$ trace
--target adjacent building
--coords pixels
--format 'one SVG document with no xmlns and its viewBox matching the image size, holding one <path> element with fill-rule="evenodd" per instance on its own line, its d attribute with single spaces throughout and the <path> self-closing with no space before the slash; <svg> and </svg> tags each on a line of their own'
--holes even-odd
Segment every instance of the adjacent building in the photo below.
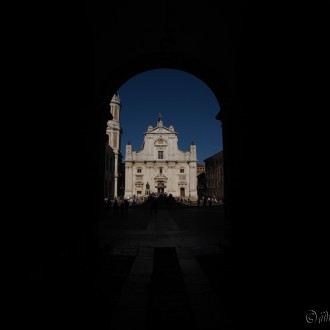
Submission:
<svg viewBox="0 0 330 330">
<path fill-rule="evenodd" d="M 206 195 L 206 188 L 207 190 L 206 182 L 206 178 L 205 171 L 200 173 L 197 176 L 197 191 L 198 197 L 200 200 L 204 198 Z"/>
<path fill-rule="evenodd" d="M 114 190 L 114 172 L 115 164 L 114 166 L 115 155 L 113 151 L 113 150 L 109 144 L 109 137 L 110 136 L 106 135 L 107 137 L 105 147 L 105 168 L 104 189 L 104 197 L 112 199 L 115 195 Z"/>
<path fill-rule="evenodd" d="M 134 198 L 145 197 L 151 194 L 165 194 L 193 201 L 197 200 L 197 164 L 196 145 L 192 142 L 188 151 L 182 151 L 178 149 L 178 134 L 172 125 L 165 127 L 161 115 L 159 115 L 156 126 L 149 125 L 144 135 L 144 141 L 140 151 L 133 151 L 130 143 L 126 144 L 125 165 L 125 198 Z"/>
<path fill-rule="evenodd" d="M 113 97 L 111 101 L 109 110 L 112 116 L 112 120 L 108 120 L 107 125 L 106 132 L 107 136 L 105 160 L 105 197 L 113 198 L 118 197 L 121 193 L 121 188 L 123 194 L 123 179 L 120 173 L 120 169 L 122 161 L 121 146 L 121 138 L 123 131 L 120 124 L 120 115 L 122 104 L 117 92 Z"/>
<path fill-rule="evenodd" d="M 200 174 L 205 172 L 205 165 L 200 163 L 198 163 L 197 166 L 197 176 Z"/>
<path fill-rule="evenodd" d="M 205 183 L 206 197 L 214 198 L 218 201 L 223 201 L 224 195 L 224 186 L 223 155 L 223 151 L 221 151 L 204 160 L 205 164 Z"/>
</svg>

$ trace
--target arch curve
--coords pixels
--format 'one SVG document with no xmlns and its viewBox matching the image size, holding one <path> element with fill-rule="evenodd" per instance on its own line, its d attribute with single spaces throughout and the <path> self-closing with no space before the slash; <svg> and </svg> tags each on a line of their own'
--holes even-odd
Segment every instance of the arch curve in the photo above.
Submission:
<svg viewBox="0 0 330 330">
<path fill-rule="evenodd" d="M 118 89 L 122 85 L 131 78 L 146 71 L 158 69 L 173 69 L 182 71 L 193 75 L 205 83 L 213 93 L 219 104 L 219 111 L 222 109 L 224 104 L 234 103 L 234 92 L 230 84 L 226 79 L 225 73 L 219 72 L 218 68 L 211 65 L 200 59 L 190 55 L 180 56 L 173 54 L 173 56 L 165 56 L 161 53 L 150 53 L 134 57 L 117 64 L 113 71 L 109 72 L 100 90 L 98 102 L 104 105 L 109 104 L 113 95 Z"/>
</svg>

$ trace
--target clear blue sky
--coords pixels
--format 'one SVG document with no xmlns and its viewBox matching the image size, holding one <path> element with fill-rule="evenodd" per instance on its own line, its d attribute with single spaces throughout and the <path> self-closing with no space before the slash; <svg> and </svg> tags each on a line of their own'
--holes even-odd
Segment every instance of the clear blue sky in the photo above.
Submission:
<svg viewBox="0 0 330 330">
<path fill-rule="evenodd" d="M 171 69 L 158 69 L 144 72 L 133 77 L 124 83 L 118 90 L 122 105 L 121 116 L 120 120 L 123 131 L 121 148 L 125 159 L 125 147 L 129 140 L 132 145 L 133 151 L 140 151 L 148 125 L 156 126 L 158 116 L 160 112 L 163 118 L 163 124 L 166 128 L 173 124 L 175 130 L 178 134 L 178 148 L 183 151 L 188 151 L 192 140 L 196 145 L 198 162 L 203 163 L 205 159 L 222 150 L 222 138 L 221 121 L 214 119 L 220 109 L 218 103 L 213 93 L 205 83 L 193 75 L 182 71 Z"/>
</svg>

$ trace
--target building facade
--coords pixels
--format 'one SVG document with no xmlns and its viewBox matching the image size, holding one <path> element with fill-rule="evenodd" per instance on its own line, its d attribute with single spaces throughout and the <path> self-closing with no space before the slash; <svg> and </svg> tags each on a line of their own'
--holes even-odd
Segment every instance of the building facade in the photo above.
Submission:
<svg viewBox="0 0 330 330">
<path fill-rule="evenodd" d="M 161 115 L 159 115 L 156 127 L 148 126 L 147 131 L 144 135 L 144 141 L 141 151 L 133 151 L 130 143 L 126 144 L 125 167 L 125 198 L 144 198 L 151 194 L 164 194 L 185 199 L 197 200 L 197 164 L 196 145 L 191 143 L 189 151 L 182 151 L 178 149 L 178 134 L 171 124 L 168 128 L 163 125 L 163 121 Z"/>
<path fill-rule="evenodd" d="M 197 166 L 197 176 L 200 176 L 198 175 L 205 172 L 205 165 L 200 163 L 198 163 Z"/>
<path fill-rule="evenodd" d="M 206 186 L 205 189 L 205 193 L 206 197 L 214 198 L 219 202 L 223 201 L 224 195 L 224 186 L 223 155 L 223 151 L 221 151 L 204 160 L 205 164 L 205 182 Z"/>
<path fill-rule="evenodd" d="M 110 148 L 106 148 L 106 168 L 107 170 L 107 162 L 109 162 L 108 171 L 106 170 L 106 181 L 108 177 L 108 184 L 105 181 L 105 187 L 108 185 L 107 190 L 110 192 L 111 198 L 114 198 L 121 194 L 120 189 L 120 179 L 121 181 L 120 172 L 120 165 L 122 161 L 121 146 L 121 138 L 123 131 L 120 124 L 120 115 L 122 104 L 117 92 L 112 98 L 110 105 L 110 111 L 113 119 L 107 121 L 107 126 L 106 133 L 108 136 L 108 144 Z"/>
<path fill-rule="evenodd" d="M 197 191 L 198 197 L 200 200 L 204 198 L 206 195 L 206 179 L 205 172 L 203 172 L 197 175 Z"/>
<path fill-rule="evenodd" d="M 115 155 L 112 148 L 110 147 L 109 142 L 109 137 L 107 134 L 107 138 L 105 148 L 105 168 L 104 189 L 104 197 L 107 198 L 113 198 L 115 194 L 114 191 L 114 181 Z"/>
</svg>

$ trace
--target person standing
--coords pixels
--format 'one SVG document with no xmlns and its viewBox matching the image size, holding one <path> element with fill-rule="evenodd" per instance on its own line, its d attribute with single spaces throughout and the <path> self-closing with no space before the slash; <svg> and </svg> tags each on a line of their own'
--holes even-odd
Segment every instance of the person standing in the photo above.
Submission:
<svg viewBox="0 0 330 330">
<path fill-rule="evenodd" d="M 129 206 L 129 202 L 128 199 L 125 199 L 124 202 L 124 212 L 126 216 L 128 213 Z"/>
<path fill-rule="evenodd" d="M 121 199 L 120 204 L 119 208 L 120 206 L 120 212 L 122 217 L 124 215 L 125 205 L 124 204 L 124 200 L 122 199 Z"/>
<path fill-rule="evenodd" d="M 110 215 L 112 203 L 110 198 L 108 198 L 107 201 L 106 205 L 107 211 L 107 215 Z"/>
<path fill-rule="evenodd" d="M 109 218 L 108 217 L 108 210 L 109 212 L 108 206 L 109 200 L 106 196 L 104 199 L 104 211 L 105 219 Z"/>
<path fill-rule="evenodd" d="M 208 201 L 209 208 L 210 207 L 212 206 L 212 198 L 209 198 Z"/>
<path fill-rule="evenodd" d="M 114 216 L 117 216 L 118 214 L 119 205 L 117 199 L 118 198 L 115 198 L 113 207 L 114 211 Z"/>
<path fill-rule="evenodd" d="M 203 198 L 203 207 L 206 208 L 207 204 L 207 200 L 205 196 Z"/>
</svg>

